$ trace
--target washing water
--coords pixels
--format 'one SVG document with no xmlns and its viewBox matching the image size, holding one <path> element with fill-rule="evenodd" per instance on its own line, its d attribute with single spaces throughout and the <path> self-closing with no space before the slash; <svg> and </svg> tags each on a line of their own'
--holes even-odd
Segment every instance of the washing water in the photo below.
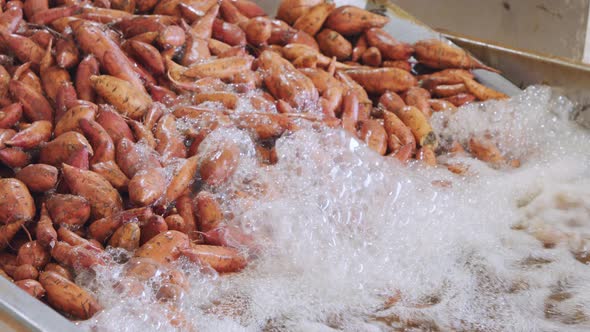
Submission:
<svg viewBox="0 0 590 332">
<path fill-rule="evenodd" d="M 380 156 L 342 131 L 304 129 L 277 140 L 278 165 L 259 166 L 253 144 L 247 133 L 234 129 L 219 129 L 207 137 L 200 149 L 207 150 L 228 139 L 239 143 L 242 152 L 239 168 L 228 184 L 214 191 L 222 200 L 228 222 L 255 236 L 259 251 L 251 253 L 249 266 L 241 273 L 219 276 L 210 270 L 182 261 L 178 263 L 190 280 L 190 289 L 173 304 L 159 304 L 153 289 L 160 282 L 156 276 L 140 296 L 122 293 L 115 288 L 126 266 L 117 265 L 78 276 L 77 282 L 92 290 L 106 309 L 80 326 L 94 331 L 176 331 L 170 319 L 183 317 L 195 331 L 586 331 L 590 330 L 590 266 L 583 264 L 583 253 L 590 250 L 590 133 L 569 120 L 574 105 L 545 87 L 531 87 L 512 99 L 469 105 L 454 113 L 436 113 L 431 120 L 444 149 L 456 140 L 466 145 L 471 137 L 489 137 L 508 158 L 521 161 L 519 168 L 502 165 L 493 167 L 468 156 L 439 156 L 439 163 L 459 163 L 469 168 L 464 175 L 451 174 L 444 165 L 433 168 L 417 162 L 402 166 L 395 158 Z M 119 259 L 124 252 L 110 250 Z"/>
</svg>

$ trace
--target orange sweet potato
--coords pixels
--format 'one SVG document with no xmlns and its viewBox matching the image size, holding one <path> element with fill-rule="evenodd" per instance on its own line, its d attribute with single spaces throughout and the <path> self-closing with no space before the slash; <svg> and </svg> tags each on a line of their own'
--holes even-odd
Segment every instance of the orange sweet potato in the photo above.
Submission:
<svg viewBox="0 0 590 332">
<path fill-rule="evenodd" d="M 63 134 L 51 141 L 41 148 L 40 153 L 39 162 L 57 167 L 60 167 L 63 162 L 67 162 L 69 160 L 73 153 L 81 151 L 85 149 L 91 154 L 94 154 L 90 144 L 83 135 L 73 131 L 70 131 Z"/>
<path fill-rule="evenodd" d="M 50 255 L 46 248 L 36 241 L 29 241 L 21 246 L 18 250 L 17 259 L 17 264 L 20 265 L 29 264 L 38 269 L 42 269 L 50 260 Z"/>
<path fill-rule="evenodd" d="M 30 295 L 38 299 L 40 299 L 45 296 L 46 292 L 44 288 L 37 280 L 29 279 L 22 279 L 24 280 L 19 280 L 15 282 L 16 285 Z"/>
<path fill-rule="evenodd" d="M 88 228 L 88 235 L 92 238 L 102 243 L 103 243 L 122 225 L 129 222 L 146 222 L 153 213 L 150 207 L 145 207 L 143 208 L 139 208 L 122 211 L 111 216 L 94 221 Z"/>
<path fill-rule="evenodd" d="M 143 91 L 138 89 L 128 82 L 113 76 L 105 75 L 99 76 L 91 76 L 90 80 L 96 92 L 112 105 L 125 116 L 127 116 L 133 119 L 139 119 L 143 117 L 152 104 L 151 98 Z"/>
<path fill-rule="evenodd" d="M 376 14 L 354 6 L 342 6 L 333 10 L 325 22 L 325 27 L 336 31 L 346 36 L 359 34 L 365 30 L 376 27 L 380 28 L 387 24 L 389 20 L 387 17 Z"/>
<path fill-rule="evenodd" d="M 414 44 L 415 55 L 419 62 L 424 64 L 429 67 L 440 69 L 451 68 L 474 69 L 483 69 L 494 72 L 498 72 L 498 71 L 490 67 L 484 65 L 472 57 L 464 50 L 437 39 L 429 39 L 427 40 L 421 40 Z"/>
<path fill-rule="evenodd" d="M 119 227 L 112 236 L 109 241 L 109 245 L 113 247 L 122 248 L 129 251 L 133 251 L 139 248 L 141 231 L 139 225 L 136 223 L 126 223 Z"/>
<path fill-rule="evenodd" d="M 382 94 L 388 91 L 392 91 L 397 92 L 404 91 L 416 85 L 417 85 L 417 79 L 411 74 L 403 70 L 396 68 L 382 68 L 372 69 L 359 68 L 346 70 L 346 73 L 357 82 L 370 94 Z"/>
<path fill-rule="evenodd" d="M 57 233 L 54 227 L 48 211 L 46 207 L 45 203 L 43 203 L 41 208 L 39 220 L 36 229 L 36 237 L 37 241 L 41 246 L 46 247 L 50 247 L 54 245 L 57 240 Z"/>
<path fill-rule="evenodd" d="M 240 152 L 238 147 L 233 144 L 227 144 L 217 149 L 210 151 L 203 155 L 199 171 L 201 177 L 204 182 L 209 185 L 214 186 L 220 185 L 229 179 L 235 173 L 239 160 Z"/>
<path fill-rule="evenodd" d="M 84 225 L 90 216 L 91 208 L 90 203 L 83 197 L 75 195 L 65 194 L 53 194 L 47 199 L 45 203 L 52 220 L 54 224 L 61 226 L 68 227 L 76 229 Z"/>
<path fill-rule="evenodd" d="M 98 302 L 85 290 L 64 277 L 54 272 L 42 272 L 39 278 L 39 281 L 46 291 L 47 296 L 47 300 L 51 306 L 76 318 L 81 319 L 87 319 L 93 316 L 94 314 L 102 309 Z"/>
<path fill-rule="evenodd" d="M 39 145 L 48 141 L 51 137 L 52 125 L 49 121 L 42 120 L 33 122 L 30 126 L 14 135 L 11 139 L 4 141 L 4 145 L 15 147 L 19 147 L 25 149 L 29 149 L 38 147 Z"/>
<path fill-rule="evenodd" d="M 165 172 L 163 168 L 152 168 L 138 171 L 130 181 L 128 185 L 129 197 L 132 203 L 138 206 L 147 206 L 154 203 L 163 196 L 166 188 L 167 181 Z"/>
<path fill-rule="evenodd" d="M 366 142 L 369 147 L 376 152 L 382 155 L 385 155 L 388 146 L 387 133 L 384 128 L 385 127 L 375 120 L 366 120 L 360 122 L 359 138 Z"/>
<path fill-rule="evenodd" d="M 0 224 L 9 224 L 19 220 L 28 221 L 32 219 L 35 215 L 35 205 L 32 196 L 24 183 L 14 178 L 1 178 L 0 181 L 0 205 Z"/>
<path fill-rule="evenodd" d="M 56 167 L 44 164 L 31 164 L 18 171 L 15 176 L 18 179 L 25 183 L 29 190 L 33 192 L 39 192 L 41 193 L 46 192 L 52 189 L 56 186 L 58 179 L 58 171 Z"/>
<path fill-rule="evenodd" d="M 9 90 L 13 97 L 21 103 L 25 116 L 31 121 L 37 121 L 44 120 L 52 122 L 53 121 L 54 111 L 49 102 L 45 97 L 30 86 L 23 83 L 23 82 L 12 80 L 9 85 Z"/>
<path fill-rule="evenodd" d="M 371 28 L 366 31 L 365 34 L 368 45 L 375 47 L 380 51 L 385 60 L 407 60 L 411 56 L 414 51 L 413 47 L 409 44 L 400 42 L 383 30 L 379 28 Z"/>
<path fill-rule="evenodd" d="M 190 186 L 194 179 L 194 177 L 198 168 L 199 162 L 197 155 L 187 159 L 177 171 L 171 180 L 166 189 L 163 200 L 165 204 L 169 204 L 174 201 L 184 193 L 186 189 Z M 205 163 L 203 161 L 202 165 Z"/>
<path fill-rule="evenodd" d="M 212 268 L 220 273 L 226 273 L 237 272 L 245 268 L 247 264 L 246 260 L 236 249 L 225 247 L 205 245 L 198 245 L 192 244 L 187 248 L 181 250 L 182 254 L 192 261 Z"/>
<path fill-rule="evenodd" d="M 166 231 L 155 236 L 149 241 L 141 246 L 135 253 L 135 257 L 140 258 L 149 258 L 158 263 L 167 265 L 178 259 L 181 255 L 183 250 L 189 248 L 190 242 L 187 235 L 177 231 Z"/>
<path fill-rule="evenodd" d="M 326 20 L 330 14 L 335 8 L 335 6 L 333 3 L 325 2 L 312 7 L 304 13 L 294 22 L 293 27 L 296 29 L 303 31 L 311 36 L 315 36 L 320 30 Z"/>
<path fill-rule="evenodd" d="M 79 195 L 87 199 L 91 207 L 91 214 L 94 219 L 98 219 L 109 216 L 122 210 L 122 200 L 117 190 L 113 188 L 111 184 L 101 176 L 94 172 L 80 169 L 63 163 L 63 174 L 66 182 L 72 193 Z"/>
<path fill-rule="evenodd" d="M 80 105 L 71 108 L 60 117 L 57 121 L 54 132 L 54 136 L 57 137 L 66 132 L 71 131 L 76 131 L 82 133 L 82 131 L 79 127 L 79 121 L 82 119 L 94 120 L 96 113 L 96 109 L 91 106 Z"/>
<path fill-rule="evenodd" d="M 289 24 L 293 24 L 296 20 L 313 7 L 322 3 L 323 3 L 323 0 L 282 0 L 279 7 L 277 14 L 277 18 L 286 22 Z"/>
<path fill-rule="evenodd" d="M 352 54 L 352 44 L 345 38 L 337 32 L 333 30 L 328 29 L 324 29 L 319 33 L 317 34 L 316 38 L 321 51 L 326 55 L 332 57 L 336 57 L 337 60 L 344 60 L 349 58 Z"/>
</svg>

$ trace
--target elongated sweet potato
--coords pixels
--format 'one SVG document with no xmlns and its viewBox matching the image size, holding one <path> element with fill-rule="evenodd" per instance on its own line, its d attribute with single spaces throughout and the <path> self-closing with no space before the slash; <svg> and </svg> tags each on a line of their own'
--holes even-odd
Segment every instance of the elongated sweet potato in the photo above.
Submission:
<svg viewBox="0 0 590 332">
<path fill-rule="evenodd" d="M 252 64 L 253 58 L 251 57 L 237 57 L 229 57 L 211 60 L 191 66 L 182 74 L 185 76 L 195 78 L 213 77 L 225 80 L 231 80 L 236 76 L 245 71 L 249 70 Z"/>
<path fill-rule="evenodd" d="M 196 173 L 199 165 L 199 160 L 197 156 L 194 156 L 187 159 L 178 170 L 171 180 L 166 189 L 164 196 L 163 203 L 165 204 L 169 204 L 174 201 L 183 194 L 186 189 L 191 185 L 195 178 Z M 203 167 L 204 161 L 201 165 L 201 169 Z"/>
<path fill-rule="evenodd" d="M 271 51 L 265 51 L 259 56 L 260 67 L 265 73 L 264 81 L 266 86 L 270 92 L 275 98 L 284 100 L 298 111 L 315 107 L 319 99 L 318 93 L 311 80 L 301 73 L 290 63 L 277 54 Z"/>
<path fill-rule="evenodd" d="M 44 288 L 37 280 L 29 279 L 22 279 L 24 280 L 19 280 L 15 282 L 16 285 L 30 295 L 38 299 L 40 299 L 45 296 L 46 292 Z"/>
<path fill-rule="evenodd" d="M 382 155 L 385 155 L 388 146 L 387 135 L 383 125 L 375 120 L 360 121 L 359 138 L 366 142 L 369 147 L 376 152 Z"/>
<path fill-rule="evenodd" d="M 393 135 L 399 140 L 400 146 L 404 146 L 408 145 L 414 147 L 411 151 L 412 153 L 415 151 L 416 143 L 415 139 L 411 131 L 393 112 L 385 111 L 383 115 L 384 121 L 384 128 L 388 135 Z M 388 144 L 391 151 L 398 150 L 388 140 Z"/>
<path fill-rule="evenodd" d="M 229 179 L 235 173 L 239 160 L 240 150 L 235 144 L 226 144 L 218 149 L 214 149 L 203 155 L 199 171 L 201 177 L 204 182 L 209 185 L 214 186 L 220 185 Z"/>
<path fill-rule="evenodd" d="M 93 120 L 89 120 L 85 118 L 79 120 L 80 129 L 89 140 L 93 148 L 94 154 L 91 160 L 92 164 L 111 161 L 114 161 L 115 157 L 115 147 L 111 138 L 105 129 L 98 123 Z"/>
<path fill-rule="evenodd" d="M 368 45 L 375 47 L 380 51 L 385 60 L 407 60 L 411 56 L 414 51 L 413 47 L 409 44 L 400 42 L 383 30 L 379 28 L 371 28 L 366 31 L 365 34 Z"/>
<path fill-rule="evenodd" d="M 190 242 L 187 235 L 177 231 L 166 231 L 155 236 L 149 241 L 141 246 L 135 253 L 135 257 L 142 258 L 149 258 L 158 263 L 167 265 L 178 259 L 181 255 L 183 250 L 189 248 Z"/>
<path fill-rule="evenodd" d="M 57 225 L 64 226 L 76 229 L 84 225 L 87 220 L 89 219 L 91 210 L 90 203 L 83 197 L 75 195 L 65 194 L 53 194 L 45 202 L 49 213 L 53 221 Z"/>
<path fill-rule="evenodd" d="M 151 98 L 144 92 L 136 88 L 128 82 L 113 76 L 105 75 L 99 76 L 91 76 L 90 80 L 96 92 L 115 107 L 120 112 L 124 115 L 134 119 L 139 119 L 143 117 L 152 104 Z"/>
<path fill-rule="evenodd" d="M 186 149 L 182 137 L 177 129 L 176 122 L 176 118 L 171 114 L 167 114 L 161 117 L 156 126 L 155 131 L 155 137 L 157 141 L 156 151 L 161 155 L 163 161 L 167 161 L 173 158 L 182 158 L 186 157 Z"/>
<path fill-rule="evenodd" d="M 406 90 L 418 84 L 416 78 L 406 71 L 396 68 L 385 68 L 369 69 L 361 68 L 359 69 L 352 69 L 346 70 L 346 73 L 357 82 L 370 94 L 382 94 L 388 91 L 398 92 Z"/>
<path fill-rule="evenodd" d="M 141 232 L 138 224 L 132 222 L 124 224 L 117 229 L 109 241 L 109 245 L 114 247 L 121 248 L 129 251 L 133 251 L 139 248 Z"/>
<path fill-rule="evenodd" d="M 293 24 L 297 19 L 311 8 L 322 3 L 324 0 L 283 0 L 280 4 L 277 14 L 277 18 L 286 22 L 289 24 Z"/>
<path fill-rule="evenodd" d="M 23 112 L 23 108 L 22 104 L 18 103 L 14 103 L 6 106 L 0 110 L 0 128 L 10 128 L 20 120 Z"/>
<path fill-rule="evenodd" d="M 37 147 L 42 143 L 47 142 L 51 138 L 52 124 L 48 121 L 42 120 L 33 122 L 30 126 L 14 135 L 11 139 L 4 141 L 4 144 L 8 146 L 19 147 L 25 149 L 29 149 Z"/>
<path fill-rule="evenodd" d="M 212 194 L 206 191 L 200 191 L 194 199 L 199 228 L 203 232 L 207 232 L 213 229 L 217 228 L 223 219 L 223 213 L 219 204 L 215 198 Z"/>
<path fill-rule="evenodd" d="M 129 197 L 132 203 L 138 206 L 147 206 L 154 203 L 165 194 L 167 181 L 165 171 L 163 168 L 152 168 L 138 171 L 130 181 L 128 185 Z"/>
<path fill-rule="evenodd" d="M 52 189 L 56 186 L 58 178 L 58 171 L 56 167 L 44 164 L 32 164 L 25 167 L 16 173 L 15 177 L 25 183 L 29 190 L 33 192 L 46 192 Z"/>
<path fill-rule="evenodd" d="M 89 101 L 94 102 L 95 98 L 95 94 L 94 90 L 90 81 L 91 76 L 99 74 L 99 64 L 96 58 L 92 55 L 88 55 L 81 61 L 77 68 L 75 84 L 77 93 L 80 99 Z"/>
<path fill-rule="evenodd" d="M 376 27 L 380 28 L 387 24 L 389 20 L 387 17 L 372 13 L 363 9 L 353 6 L 342 6 L 333 10 L 325 22 L 325 27 L 336 31 L 346 36 L 358 34 L 367 29 Z"/>
<path fill-rule="evenodd" d="M 341 35 L 337 32 L 329 29 L 325 29 L 317 34 L 316 38 L 321 51 L 326 55 L 331 57 L 335 57 L 339 60 L 345 60 L 349 58 L 352 54 L 352 44 Z"/>
<path fill-rule="evenodd" d="M 43 203 L 41 208 L 40 215 L 36 230 L 36 237 L 37 241 L 41 246 L 46 247 L 50 247 L 54 245 L 57 240 L 57 233 L 54 227 L 48 211 L 46 207 L 45 203 Z"/>
<path fill-rule="evenodd" d="M 80 319 L 87 319 L 93 316 L 94 314 L 102 309 L 96 300 L 88 292 L 64 277 L 54 272 L 42 272 L 39 278 L 39 281 L 46 291 L 47 296 L 47 300 L 52 306 L 58 310 L 66 313 Z"/>
<path fill-rule="evenodd" d="M 140 143 L 136 144 L 126 138 L 122 138 L 116 146 L 116 163 L 128 178 L 133 178 L 138 171 L 146 169 L 157 168 L 162 166 L 159 160 L 159 157 L 156 151 L 152 149 L 148 146 Z"/>
<path fill-rule="evenodd" d="M 41 148 L 39 162 L 41 163 L 48 164 L 53 166 L 60 167 L 62 163 L 69 161 L 73 153 L 86 149 L 90 154 L 94 154 L 91 146 L 84 136 L 76 132 L 70 131 L 63 134 L 51 141 Z"/>
<path fill-rule="evenodd" d="M 422 112 L 413 106 L 407 106 L 394 112 L 411 131 L 415 138 L 417 143 L 421 146 L 426 146 L 428 145 L 436 148 L 438 144 L 437 138 L 426 118 Z"/>
<path fill-rule="evenodd" d="M 71 131 L 76 131 L 82 133 L 82 131 L 79 127 L 79 123 L 80 119 L 84 119 L 93 120 L 96 115 L 96 111 L 94 107 L 90 106 L 83 105 L 79 105 L 71 108 L 60 117 L 55 125 L 54 136 L 57 137 L 66 132 Z"/>
<path fill-rule="evenodd" d="M 509 97 L 505 94 L 485 86 L 479 83 L 472 79 L 468 78 L 464 78 L 464 84 L 468 92 L 473 95 L 479 100 L 484 101 L 491 99 L 506 99 Z"/>
<path fill-rule="evenodd" d="M 465 50 L 451 45 L 443 41 L 435 39 L 429 39 L 427 40 L 421 40 L 414 44 L 415 51 L 415 55 L 418 61 L 432 68 L 444 69 L 449 68 L 476 69 L 483 69 L 495 72 L 499 71 L 484 65 L 469 55 Z"/>
<path fill-rule="evenodd" d="M 52 122 L 53 121 L 54 111 L 47 99 L 33 88 L 19 81 L 12 80 L 9 85 L 9 89 L 14 98 L 19 101 L 22 106 L 25 116 L 31 121 L 37 121 L 44 120 Z"/>
<path fill-rule="evenodd" d="M 18 251 L 17 258 L 17 264 L 20 265 L 29 264 L 38 269 L 42 269 L 50 260 L 50 255 L 46 248 L 36 241 L 30 241 L 20 246 Z"/>
<path fill-rule="evenodd" d="M 412 87 L 406 92 L 405 97 L 405 101 L 408 106 L 413 106 L 417 108 L 428 118 L 431 116 L 432 112 L 429 101 L 431 97 L 430 93 L 426 90 L 422 88 L 418 87 Z"/>
<path fill-rule="evenodd" d="M 246 260 L 236 249 L 225 247 L 205 245 L 199 245 L 191 244 L 190 247 L 182 250 L 182 254 L 192 261 L 212 268 L 220 273 L 226 273 L 237 272 L 245 268 L 247 264 Z"/>
<path fill-rule="evenodd" d="M 94 172 L 100 175 L 108 181 L 112 186 L 118 190 L 123 192 L 127 191 L 129 179 L 114 161 L 104 161 L 106 162 L 95 163 L 90 166 L 90 169 Z"/>
<path fill-rule="evenodd" d="M 19 220 L 28 221 L 32 219 L 35 215 L 35 205 L 32 196 L 24 183 L 14 178 L 1 178 L 0 181 L 0 205 L 0 223 L 5 224 L 9 224 Z"/>
<path fill-rule="evenodd" d="M 143 208 L 139 208 L 122 211 L 113 215 L 94 221 L 90 226 L 88 230 L 89 236 L 103 244 L 122 224 L 130 222 L 146 222 L 153 213 L 152 209 L 148 207 Z"/>
<path fill-rule="evenodd" d="M 320 30 L 326 20 L 335 7 L 334 3 L 324 2 L 312 7 L 302 15 L 294 22 L 293 27 L 296 29 L 303 31 L 311 36 L 315 36 Z"/>
<path fill-rule="evenodd" d="M 101 176 L 94 172 L 80 169 L 64 164 L 63 165 L 63 175 L 72 193 L 79 195 L 87 199 L 91 207 L 91 214 L 94 219 L 98 219 L 107 217 L 122 210 L 122 200 L 117 190 L 113 188 L 111 184 Z"/>
</svg>

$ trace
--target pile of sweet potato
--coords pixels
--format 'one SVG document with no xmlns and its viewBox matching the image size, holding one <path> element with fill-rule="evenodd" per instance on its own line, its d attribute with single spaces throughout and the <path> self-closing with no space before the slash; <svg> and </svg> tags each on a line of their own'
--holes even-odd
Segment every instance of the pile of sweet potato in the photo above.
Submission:
<svg viewBox="0 0 590 332">
<path fill-rule="evenodd" d="M 272 165 L 278 160 L 273 145 L 276 138 L 310 124 L 315 128 L 340 126 L 381 155 L 391 155 L 404 162 L 415 157 L 436 166 L 437 138 L 428 121 L 432 113 L 474 101 L 507 97 L 476 82 L 470 69 L 490 69 L 470 57 L 466 52 L 437 40 L 421 41 L 413 45 L 400 42 L 383 30 L 388 18 L 351 6 L 338 7 L 322 0 L 284 0 L 274 20 L 251 0 L 53 0 L 1 1 L 0 7 L 0 274 L 72 319 L 87 319 L 102 308 L 90 292 L 74 284 L 75 273 L 101 265 L 118 264 L 104 252 L 105 246 L 123 248 L 133 254 L 121 287 L 130 292 L 163 268 L 167 269 L 166 282 L 158 291 L 159 299 L 172 302 L 188 285 L 182 272 L 171 267 L 180 257 L 222 273 L 239 271 L 247 265 L 247 249 L 255 248 L 252 239 L 227 223 L 215 190 L 231 178 L 240 161 L 240 149 L 230 142 L 213 151 L 198 149 L 201 143 L 215 128 L 236 127 L 249 133 L 256 140 L 261 164 Z M 505 159 L 493 144 L 473 140 L 468 150 L 487 162 L 501 162 Z M 454 145 L 454 153 L 464 149 Z"/>
</svg>

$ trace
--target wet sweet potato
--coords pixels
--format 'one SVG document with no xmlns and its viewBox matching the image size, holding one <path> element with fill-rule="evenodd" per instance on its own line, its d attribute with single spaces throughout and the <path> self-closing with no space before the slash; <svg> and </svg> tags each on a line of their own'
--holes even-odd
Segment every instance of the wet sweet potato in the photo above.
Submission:
<svg viewBox="0 0 590 332">
<path fill-rule="evenodd" d="M 236 249 L 232 248 L 216 246 L 191 244 L 190 247 L 182 250 L 182 254 L 192 261 L 214 269 L 215 270 L 220 273 L 226 273 L 237 272 L 245 268 L 247 264 L 246 259 Z"/>
<path fill-rule="evenodd" d="M 35 217 L 35 204 L 31 195 L 26 185 L 22 182 L 14 178 L 2 178 L 0 181 L 0 205 L 0 223 L 4 225 L 19 221 L 28 221 Z"/>
<path fill-rule="evenodd" d="M 56 225 L 68 227 L 76 229 L 84 225 L 90 216 L 91 208 L 90 203 L 84 197 L 70 194 L 53 194 L 47 199 L 45 203 L 52 220 Z"/>
<path fill-rule="evenodd" d="M 84 150 L 88 151 L 92 156 L 93 150 L 90 144 L 82 134 L 73 131 L 69 131 L 59 136 L 42 147 L 40 151 L 39 162 L 57 167 L 60 167 L 62 163 L 69 161 L 72 154 Z"/>
<path fill-rule="evenodd" d="M 25 183 L 29 190 L 33 192 L 39 192 L 41 193 L 46 192 L 52 189 L 56 186 L 58 179 L 58 169 L 54 166 L 43 164 L 31 164 L 18 171 L 15 176 L 18 179 Z"/>
<path fill-rule="evenodd" d="M 83 170 L 63 163 L 63 174 L 66 182 L 72 193 L 79 195 L 87 199 L 91 207 L 91 214 L 94 219 L 104 218 L 122 210 L 122 200 L 117 190 L 113 188 L 111 184 L 101 176 L 91 171 Z"/>
<path fill-rule="evenodd" d="M 187 235 L 177 231 L 166 231 L 155 236 L 149 241 L 141 246 L 135 253 L 135 257 L 142 258 L 149 258 L 158 263 L 167 265 L 178 259 L 181 255 L 183 250 L 190 247 L 190 242 Z"/>
<path fill-rule="evenodd" d="M 327 29 L 323 30 L 317 34 L 316 38 L 321 51 L 326 55 L 332 57 L 336 57 L 337 60 L 344 60 L 349 58 L 352 54 L 352 44 L 345 38 L 337 32 L 333 30 Z"/>
<path fill-rule="evenodd" d="M 99 76 L 91 76 L 90 80 L 96 92 L 117 109 L 122 114 L 133 119 L 141 119 L 152 105 L 152 100 L 146 93 L 138 89 L 126 81 L 113 76 L 105 75 Z"/>
<path fill-rule="evenodd" d="M 371 69 L 360 68 L 346 70 L 346 73 L 357 82 L 370 94 L 382 94 L 388 91 L 398 92 L 406 90 L 418 84 L 416 78 L 408 72 L 397 68 L 381 68 Z"/>
<path fill-rule="evenodd" d="M 109 245 L 113 247 L 121 248 L 129 251 L 133 251 L 139 248 L 140 243 L 140 239 L 141 233 L 139 225 L 133 222 L 124 224 L 117 229 L 109 241 Z"/>
<path fill-rule="evenodd" d="M 40 299 L 45 296 L 46 292 L 44 288 L 37 280 L 31 279 L 22 279 L 24 280 L 19 280 L 15 282 L 16 285 L 30 295 L 38 299 Z"/>
<path fill-rule="evenodd" d="M 165 194 L 167 180 L 164 168 L 152 168 L 138 171 L 130 181 L 128 185 L 129 197 L 132 203 L 138 206 L 147 206 L 154 203 Z"/>
<path fill-rule="evenodd" d="M 387 17 L 376 14 L 354 6 L 342 6 L 333 10 L 325 22 L 325 27 L 336 31 L 346 36 L 355 35 L 360 33 L 367 29 L 373 28 L 375 27 L 380 28 L 387 24 L 389 20 Z"/>
<path fill-rule="evenodd" d="M 94 314 L 102 309 L 98 302 L 88 292 L 64 277 L 54 272 L 42 272 L 39 278 L 39 281 L 46 291 L 47 296 L 47 300 L 51 306 L 58 310 L 66 313 L 78 319 L 87 319 L 93 316 Z"/>
</svg>

